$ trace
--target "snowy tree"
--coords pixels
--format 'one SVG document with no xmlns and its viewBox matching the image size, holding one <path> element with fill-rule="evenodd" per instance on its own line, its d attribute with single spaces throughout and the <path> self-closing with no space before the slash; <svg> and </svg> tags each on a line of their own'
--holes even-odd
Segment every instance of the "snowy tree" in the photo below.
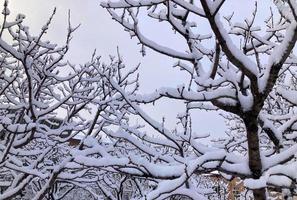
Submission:
<svg viewBox="0 0 297 200">
<path fill-rule="evenodd" d="M 294 193 L 296 185 L 296 101 L 295 97 L 296 91 L 296 60 L 293 50 L 297 37 L 297 3 L 292 0 L 287 1 L 275 0 L 271 6 L 271 15 L 258 26 L 257 11 L 259 5 L 255 4 L 255 11 L 242 23 L 234 23 L 233 15 L 220 17 L 221 11 L 228 2 L 223 0 L 202 0 L 198 2 L 179 0 L 122 0 L 115 2 L 106 2 L 102 4 L 116 21 L 120 23 L 130 35 L 138 39 L 143 55 L 148 47 L 157 52 L 178 60 L 174 65 L 189 75 L 190 80 L 186 80 L 184 85 L 171 88 L 163 87 L 148 95 L 137 94 L 139 85 L 137 71 L 138 67 L 131 69 L 126 68 L 120 55 L 110 58 L 109 64 L 104 64 L 94 52 L 89 62 L 78 66 L 64 60 L 74 31 L 77 27 L 68 26 L 65 45 L 60 47 L 44 39 L 55 12 L 42 28 L 39 36 L 33 36 L 23 22 L 25 15 L 18 14 L 15 20 L 10 21 L 10 13 L 5 0 L 0 36 L 0 174 L 3 179 L 0 184 L 0 199 L 26 198 L 35 199 L 57 199 L 66 198 L 74 189 L 87 191 L 84 196 L 91 195 L 96 198 L 125 199 L 125 192 L 132 190 L 134 195 L 126 194 L 131 199 L 158 199 L 177 198 L 206 199 L 213 191 L 204 188 L 200 182 L 201 176 L 216 171 L 229 180 L 239 176 L 244 182 L 246 189 L 252 191 L 255 199 L 267 199 L 267 188 Z M 196 134 L 192 127 L 196 120 L 190 114 L 196 109 L 225 111 L 225 118 L 230 120 L 229 140 L 211 145 L 203 143 L 200 139 L 207 136 Z M 166 127 L 164 121 L 156 121 L 143 111 L 142 105 L 155 102 L 162 98 L 168 98 L 183 102 L 186 110 L 177 116 L 178 123 L 175 129 L 171 130 Z M 164 46 L 147 37 L 142 29 L 141 20 L 146 16 L 158 22 L 167 23 L 173 30 L 177 37 L 184 39 L 187 49 L 183 51 Z M 199 22 L 208 22 L 209 34 L 200 34 Z M 80 137 L 77 144 L 73 146 L 69 145 L 76 137 Z M 145 125 L 153 128 L 156 132 L 147 132 Z"/>
<path fill-rule="evenodd" d="M 100 132 L 107 127 L 114 128 L 120 125 L 119 122 L 127 121 L 128 105 L 109 82 L 111 78 L 118 81 L 116 83 L 123 87 L 132 94 L 138 87 L 137 83 L 138 76 L 133 74 L 137 68 L 130 71 L 124 70 L 124 66 L 121 60 L 111 56 L 108 64 L 104 64 L 98 56 L 94 53 L 91 57 L 90 61 L 82 65 L 74 65 L 64 59 L 69 47 L 72 37 L 72 33 L 79 27 L 71 27 L 70 20 L 64 46 L 59 46 L 44 39 L 54 16 L 55 11 L 42 28 L 39 35 L 34 36 L 29 32 L 29 28 L 24 25 L 25 16 L 21 14 L 17 15 L 15 20 L 11 20 L 8 2 L 4 1 L 3 18 L 0 33 L 0 138 L 0 200 L 20 198 L 40 200 L 44 198 L 53 199 L 61 199 L 74 188 L 82 188 L 94 196 L 99 194 L 91 190 L 92 186 L 108 175 L 107 170 L 102 171 L 108 160 L 102 160 L 103 166 L 95 169 L 89 166 L 80 166 L 78 160 L 85 154 L 91 156 L 99 152 L 105 155 L 115 150 L 109 145 L 105 145 L 105 138 L 101 137 Z M 108 196 L 108 187 L 101 188 L 101 196 Z M 77 144 L 71 146 L 76 137 L 80 138 Z"/>
<path fill-rule="evenodd" d="M 144 54 L 147 47 L 162 54 L 179 60 L 174 66 L 179 68 L 190 75 L 191 79 L 182 86 L 161 88 L 152 94 L 146 95 L 131 95 L 125 92 L 119 85 L 112 83 L 140 117 L 154 128 L 161 136 L 162 140 L 154 141 L 142 137 L 143 140 L 166 146 L 174 150 L 174 160 L 158 157 L 160 166 L 150 163 L 143 166 L 148 174 L 156 178 L 165 179 L 159 183 L 159 187 L 148 195 L 148 199 L 165 198 L 171 194 L 192 190 L 188 182 L 192 175 L 217 170 L 226 175 L 239 177 L 243 179 L 246 187 L 252 190 L 255 199 L 267 199 L 266 194 L 267 187 L 280 188 L 296 188 L 296 150 L 294 126 L 296 119 L 295 109 L 290 109 L 286 114 L 277 112 L 275 107 L 271 108 L 265 103 L 268 99 L 275 97 L 273 89 L 285 99 L 296 106 L 294 90 L 276 85 L 277 80 L 284 73 L 291 73 L 295 77 L 296 58 L 293 51 L 297 38 L 297 3 L 293 0 L 276 0 L 271 3 L 271 13 L 265 20 L 257 19 L 257 1 L 254 10 L 250 17 L 241 22 L 234 23 L 233 15 L 227 16 L 220 15 L 222 9 L 229 1 L 217 0 L 186 1 L 182 0 L 121 0 L 119 1 L 110 1 L 102 3 L 114 20 L 121 24 L 130 35 L 137 38 L 141 46 L 141 50 Z M 245 146 L 246 155 L 232 152 L 222 147 L 209 147 L 198 142 L 190 130 L 190 124 L 196 122 L 186 115 L 184 123 L 187 127 L 185 133 L 177 133 L 171 132 L 164 127 L 161 122 L 157 122 L 144 113 L 138 104 L 154 102 L 162 98 L 167 98 L 179 100 L 186 103 L 188 109 L 222 110 L 235 115 L 242 124 L 240 128 Z M 178 38 L 183 38 L 187 49 L 184 51 L 161 45 L 153 39 L 148 37 L 141 24 L 145 16 L 159 23 L 167 23 L 176 34 Z M 207 22 L 209 26 L 208 34 L 203 34 L 199 32 L 201 21 Z M 272 145 L 270 149 L 262 146 L 263 137 L 267 138 L 265 143 Z M 285 145 L 288 134 L 291 139 L 291 145 Z M 163 172 L 162 167 L 168 168 Z M 155 175 L 156 171 L 162 172 Z"/>
</svg>

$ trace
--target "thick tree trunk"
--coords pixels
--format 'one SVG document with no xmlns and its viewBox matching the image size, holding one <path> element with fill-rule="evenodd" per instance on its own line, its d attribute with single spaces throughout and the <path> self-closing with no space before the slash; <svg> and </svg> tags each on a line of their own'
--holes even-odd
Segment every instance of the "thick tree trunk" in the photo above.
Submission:
<svg viewBox="0 0 297 200">
<path fill-rule="evenodd" d="M 261 177 L 262 173 L 262 165 L 260 153 L 259 139 L 258 132 L 258 126 L 257 119 L 258 115 L 256 113 L 258 112 L 248 112 L 243 118 L 246 127 L 247 135 L 248 148 L 249 164 L 250 169 L 252 173 L 254 179 L 258 179 Z M 253 190 L 254 199 L 257 200 L 266 200 L 266 192 L 265 188 L 261 188 L 263 189 L 257 189 Z"/>
</svg>

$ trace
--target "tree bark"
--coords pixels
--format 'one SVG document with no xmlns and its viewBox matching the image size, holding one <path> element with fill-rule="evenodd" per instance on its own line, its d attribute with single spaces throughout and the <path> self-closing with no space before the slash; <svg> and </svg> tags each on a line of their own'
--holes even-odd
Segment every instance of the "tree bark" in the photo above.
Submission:
<svg viewBox="0 0 297 200">
<path fill-rule="evenodd" d="M 258 131 L 258 123 L 257 121 L 258 115 L 256 111 L 252 111 L 247 113 L 246 113 L 243 118 L 244 123 L 245 123 L 247 135 L 248 148 L 249 166 L 250 169 L 252 173 L 252 177 L 255 179 L 259 179 L 261 177 L 262 173 L 262 165 L 260 153 L 260 149 Z M 266 192 L 265 188 L 262 188 L 258 189 L 254 189 L 253 191 L 254 199 L 257 200 L 266 200 Z"/>
</svg>

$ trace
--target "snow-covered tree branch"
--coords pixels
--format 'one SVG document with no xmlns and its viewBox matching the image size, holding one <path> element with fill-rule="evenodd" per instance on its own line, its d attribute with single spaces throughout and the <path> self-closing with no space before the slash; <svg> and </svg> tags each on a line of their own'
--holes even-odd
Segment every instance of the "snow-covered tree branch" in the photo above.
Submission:
<svg viewBox="0 0 297 200">
<path fill-rule="evenodd" d="M 160 87 L 151 94 L 139 93 L 138 65 L 134 68 L 126 67 L 119 51 L 106 62 L 94 52 L 86 64 L 75 65 L 65 60 L 73 34 L 79 26 L 73 27 L 69 16 L 65 44 L 60 46 L 44 40 L 55 16 L 55 10 L 35 37 L 24 24 L 25 16 L 20 14 L 12 21 L 7 0 L 4 4 L 0 29 L 0 176 L 4 181 L 0 183 L 0 199 L 10 199 L 26 197 L 36 200 L 49 199 L 62 199 L 75 190 L 82 190 L 95 198 L 120 199 L 163 199 L 185 197 L 192 199 L 207 199 L 215 190 L 203 187 L 200 181 L 202 177 L 211 173 L 219 173 L 220 177 L 229 181 L 236 178 L 242 180 L 246 191 L 252 193 L 254 199 L 270 199 L 269 191 L 283 192 L 286 196 L 296 194 L 296 169 L 297 136 L 296 97 L 297 91 L 296 59 L 294 48 L 297 38 L 297 5 L 295 1 L 276 0 L 272 2 L 266 19 L 258 18 L 260 1 L 248 2 L 255 9 L 248 18 L 240 21 L 222 11 L 229 1 L 217 0 L 120 0 L 101 3 L 116 22 L 122 25 L 127 33 L 138 40 L 141 53 L 145 56 L 149 49 L 175 60 L 172 67 L 178 68 L 190 78 L 177 87 Z M 194 110 L 221 111 L 228 128 L 224 136 L 206 144 L 204 139 L 209 136 L 198 133 L 192 128 L 197 121 L 192 114 Z M 164 120 L 158 121 L 144 111 L 145 104 L 152 104 L 161 99 L 170 99 L 184 104 L 184 112 L 177 115 L 175 128 L 168 128 Z M 184 41 L 184 49 L 162 43 L 160 38 L 151 38 L 142 24 L 146 19 L 170 28 L 176 38 Z"/>
<path fill-rule="evenodd" d="M 286 188 L 294 190 L 296 183 L 295 175 L 288 172 L 295 169 L 295 162 L 296 144 L 291 140 L 290 145 L 286 145 L 288 140 L 284 138 L 293 131 L 296 120 L 294 109 L 296 105 L 293 98 L 295 91 L 284 88 L 286 81 L 282 84 L 276 84 L 281 77 L 294 77 L 296 72 L 296 60 L 293 51 L 297 38 L 296 13 L 296 1 L 274 1 L 271 5 L 271 13 L 266 20 L 258 19 L 258 4 L 253 2 L 255 10 L 250 17 L 241 22 L 234 22 L 233 15 L 228 16 L 220 12 L 228 1 L 217 0 L 185 1 L 175 0 L 169 1 L 119 0 L 121 1 L 107 1 L 101 4 L 110 14 L 114 20 L 121 24 L 130 35 L 137 38 L 143 52 L 148 48 L 162 54 L 179 60 L 173 67 L 178 67 L 190 75 L 191 79 L 190 83 L 174 88 L 162 87 L 152 94 L 131 96 L 125 93 L 119 86 L 112 84 L 124 97 L 135 112 L 170 142 L 177 156 L 182 158 L 175 159 L 183 166 L 184 173 L 179 173 L 176 168 L 175 175 L 160 184 L 157 190 L 147 196 L 153 199 L 168 194 L 183 187 L 188 188 L 187 181 L 192 174 L 201 173 L 217 170 L 226 175 L 237 176 L 245 180 L 246 187 L 252 190 L 255 199 L 267 199 L 266 191 L 269 186 L 275 189 Z M 152 103 L 162 98 L 169 98 L 179 100 L 188 104 L 196 104 L 196 108 L 209 110 L 211 104 L 212 109 L 219 109 L 236 116 L 238 123 L 243 125 L 232 130 L 242 135 L 238 138 L 232 137 L 230 141 L 223 146 L 207 147 L 198 143 L 194 136 L 187 132 L 177 135 L 167 130 L 162 126 L 162 122 L 156 122 L 143 112 L 137 104 L 146 103 Z M 174 49 L 173 47 L 161 45 L 159 39 L 150 38 L 141 24 L 145 16 L 158 23 L 167 23 L 172 29 L 178 38 L 183 38 L 187 49 Z M 287 113 L 275 113 L 274 102 L 279 102 L 279 98 L 283 98 L 281 105 L 291 104 Z M 209 34 L 200 34 L 199 21 L 206 21 L 209 25 Z M 188 157 L 183 152 L 185 143 L 189 149 L 189 154 L 195 154 Z M 237 149 L 238 154 L 229 149 Z M 191 119 L 191 123 L 195 123 L 195 119 Z M 188 124 L 190 118 L 186 118 Z"/>
<path fill-rule="evenodd" d="M 70 12 L 68 32 L 65 38 L 65 45 L 59 46 L 43 39 L 56 13 L 55 9 L 52 15 L 42 28 L 38 36 L 31 35 L 28 27 L 24 25 L 25 16 L 20 14 L 11 23 L 7 1 L 5 1 L 3 12 L 4 20 L 1 27 L 0 50 L 1 67 L 0 72 L 0 125 L 0 174 L 2 178 L 0 199 L 11 199 L 24 196 L 30 191 L 33 195 L 26 198 L 38 199 L 51 198 L 57 199 L 62 198 L 74 188 L 83 188 L 95 194 L 91 189 L 91 185 L 97 183 L 104 185 L 100 180 L 107 176 L 114 177 L 107 171 L 95 170 L 91 167 L 79 166 L 81 156 L 98 154 L 107 157 L 113 149 L 104 149 L 104 142 L 100 145 L 93 146 L 91 137 L 96 138 L 97 143 L 101 141 L 101 132 L 108 127 L 116 127 L 127 120 L 128 105 L 110 83 L 109 79 L 113 78 L 119 86 L 133 94 L 138 87 L 137 82 L 138 77 L 135 73 L 137 68 L 127 72 L 123 70 L 124 66 L 120 57 L 110 57 L 109 64 L 104 64 L 94 51 L 90 61 L 82 65 L 74 65 L 64 59 L 69 47 L 73 32 L 78 28 L 70 25 Z M 112 190 L 106 185 L 100 190 L 107 196 Z M 110 164 L 118 162 L 115 158 Z"/>
</svg>

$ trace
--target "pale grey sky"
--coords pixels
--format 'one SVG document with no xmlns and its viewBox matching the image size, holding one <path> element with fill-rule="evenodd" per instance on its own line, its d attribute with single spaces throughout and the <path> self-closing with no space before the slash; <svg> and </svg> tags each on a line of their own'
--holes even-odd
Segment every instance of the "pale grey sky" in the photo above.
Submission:
<svg viewBox="0 0 297 200">
<path fill-rule="evenodd" d="M 140 48 L 137 44 L 136 40 L 130 40 L 129 36 L 118 23 L 112 20 L 107 11 L 100 7 L 100 0 L 9 0 L 9 7 L 12 14 L 22 13 L 26 15 L 25 24 L 29 25 L 32 32 L 37 34 L 50 15 L 55 6 L 57 9 L 57 13 L 51 26 L 47 38 L 56 43 L 62 44 L 66 37 L 67 19 L 67 13 L 70 8 L 71 12 L 72 24 L 75 25 L 80 23 L 81 27 L 75 32 L 73 40 L 71 44 L 70 51 L 67 58 L 74 63 L 84 63 L 89 59 L 94 49 L 97 48 L 97 53 L 107 59 L 109 54 L 116 55 L 116 47 L 119 46 L 123 57 L 128 66 L 134 66 L 140 62 L 142 63 L 140 72 L 141 82 L 141 90 L 144 92 L 149 92 L 163 85 L 170 85 L 172 86 L 183 83 L 185 79 L 185 75 L 176 69 L 170 67 L 174 61 L 150 51 L 146 57 L 142 57 L 139 52 Z M 219 117 L 217 113 L 205 112 L 195 113 L 193 121 L 194 127 L 198 133 L 212 133 L 216 135 L 222 135 L 224 131 L 225 127 L 223 119 Z M 168 34 L 171 30 L 163 24 L 155 26 L 147 20 L 144 25 L 146 31 L 149 36 L 163 43 L 172 45 L 176 48 L 182 48 L 182 41 L 177 41 L 172 35 Z M 155 118 L 160 119 L 164 116 L 169 119 L 167 123 L 173 126 L 176 113 L 183 111 L 183 105 L 163 101 L 158 103 L 156 108 L 149 107 L 145 109 Z M 253 1 L 239 0 L 231 0 L 229 4 L 224 7 L 224 11 L 231 14 L 235 10 L 239 9 L 235 17 L 240 18 L 250 15 L 252 10 L 251 6 Z"/>
</svg>

